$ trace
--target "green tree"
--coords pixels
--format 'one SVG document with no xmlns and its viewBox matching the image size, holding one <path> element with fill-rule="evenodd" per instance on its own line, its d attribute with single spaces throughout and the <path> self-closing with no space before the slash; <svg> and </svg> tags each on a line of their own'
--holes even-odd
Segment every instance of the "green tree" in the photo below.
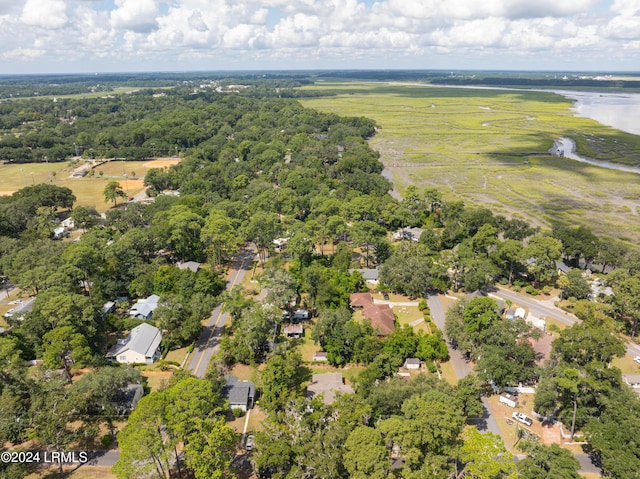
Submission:
<svg viewBox="0 0 640 479">
<path fill-rule="evenodd" d="M 470 428 L 465 431 L 464 437 L 464 441 L 460 449 L 460 459 L 464 464 L 464 477 L 468 477 L 476 479 L 517 478 L 516 466 L 513 460 L 513 456 L 506 450 L 503 440 L 497 435 L 490 432 L 485 433 L 481 433 L 475 428 Z"/>
<path fill-rule="evenodd" d="M 120 457 L 112 469 L 113 473 L 120 479 L 134 479 L 150 474 L 155 474 L 165 478 L 171 466 L 171 455 L 173 451 L 173 444 L 167 440 L 164 433 L 165 429 L 164 421 L 166 402 L 164 394 L 156 392 L 143 397 L 139 402 L 129 418 L 128 424 L 117 435 L 119 445 L 121 452 Z"/>
<path fill-rule="evenodd" d="M 184 447 L 187 465 L 193 472 L 196 479 L 235 479 L 235 475 L 232 466 L 237 440 L 237 436 L 231 428 L 222 417 L 218 417 L 205 423 L 197 438 L 192 437 Z"/>
<path fill-rule="evenodd" d="M 552 444 L 549 446 L 541 445 L 533 442 L 525 441 L 518 446 L 527 453 L 527 457 L 517 463 L 518 477 L 524 479 L 546 479 L 551 477 L 561 479 L 579 479 L 582 477 L 576 472 L 580 469 L 580 464 L 570 451 L 562 448 L 556 444 Z"/>
<path fill-rule="evenodd" d="M 59 326 L 46 333 L 43 337 L 43 359 L 46 366 L 53 369 L 60 368 L 66 369 L 69 374 L 71 365 L 76 365 L 76 367 L 82 367 L 88 364 L 91 360 L 91 350 L 85 337 L 81 334 L 75 331 L 72 326 Z"/>
<path fill-rule="evenodd" d="M 344 464 L 352 479 L 386 479 L 391 477 L 391 464 L 389 451 L 385 448 L 381 434 L 375 429 L 365 426 L 361 426 L 352 431 L 345 444 Z"/>
<path fill-rule="evenodd" d="M 261 403 L 266 410 L 277 410 L 281 408 L 292 394 L 299 394 L 303 383 L 311 379 L 311 373 L 309 369 L 304 366 L 300 353 L 292 349 L 284 351 L 278 351 L 269 358 L 264 369 L 261 373 L 262 391 Z"/>
<path fill-rule="evenodd" d="M 537 235 L 529 239 L 521 254 L 522 260 L 527 262 L 527 271 L 533 276 L 534 286 L 541 282 L 549 281 L 554 275 L 556 271 L 555 262 L 561 258 L 562 244 L 560 240 L 547 236 Z"/>
<path fill-rule="evenodd" d="M 113 201 L 114 208 L 117 204 L 117 198 L 126 198 L 127 196 L 126 192 L 123 191 L 122 187 L 119 182 L 114 181 L 110 181 L 105 187 L 103 191 L 104 199 L 105 197 L 105 202 Z"/>
</svg>

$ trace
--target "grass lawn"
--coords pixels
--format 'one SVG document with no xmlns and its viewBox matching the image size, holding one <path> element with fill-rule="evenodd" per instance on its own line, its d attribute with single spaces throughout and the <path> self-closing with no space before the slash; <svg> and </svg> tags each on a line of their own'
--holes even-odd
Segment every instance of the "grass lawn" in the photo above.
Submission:
<svg viewBox="0 0 640 479">
<path fill-rule="evenodd" d="M 571 110 L 572 102 L 557 94 L 545 92 L 436 88 L 418 86 L 327 82 L 304 89 L 329 91 L 337 96 L 300 99 L 304 106 L 348 116 L 366 116 L 377 121 L 379 131 L 370 143 L 381 155 L 381 160 L 393 176 L 395 188 L 400 193 L 410 184 L 426 187 L 438 187 L 448 200 L 463 200 L 468 204 L 489 207 L 494 213 L 524 219 L 541 226 L 550 226 L 552 222 L 589 225 L 597 234 L 607 234 L 631 241 L 640 239 L 640 216 L 635 199 L 640 196 L 640 185 L 636 174 L 604 169 L 547 154 L 554 140 L 566 135 L 576 141 L 579 153 L 589 157 L 631 164 L 640 164 L 640 137 L 624 133 L 586 118 L 576 117 Z"/>
<path fill-rule="evenodd" d="M 169 351 L 169 352 L 165 358 L 166 361 L 172 361 L 176 362 L 180 365 L 181 365 L 187 355 L 188 347 L 184 347 L 176 350 Z"/>
<path fill-rule="evenodd" d="M 170 379 L 173 373 L 171 372 L 149 371 L 142 371 L 141 374 L 146 378 L 148 387 L 150 388 L 151 392 L 155 392 L 159 391 L 163 389 L 167 386 Z"/>
<path fill-rule="evenodd" d="M 232 369 L 230 373 L 235 376 L 242 380 L 254 381 L 256 373 L 255 369 L 247 365 L 237 363 Z"/>
<path fill-rule="evenodd" d="M 42 468 L 36 473 L 29 474 L 25 479 L 51 479 L 63 477 L 71 479 L 116 479 L 115 475 L 111 473 L 111 467 L 101 467 L 84 465 L 78 468 L 74 467 L 63 467 L 64 476 L 60 476 L 58 473 L 59 469 L 56 467 Z"/>
<path fill-rule="evenodd" d="M 70 178 L 73 169 L 68 162 L 55 163 L 0 164 L 0 195 L 9 195 L 21 188 L 33 184 L 52 183 L 58 186 L 71 188 L 77 199 L 75 205 L 94 206 L 100 213 L 105 211 L 112 205 L 104 202 L 103 191 L 108 182 L 114 179 L 98 177 Z M 130 196 L 134 196 L 144 190 L 143 179 L 118 180 Z M 140 173 L 144 172 L 145 168 L 140 168 Z"/>
<path fill-rule="evenodd" d="M 448 361 L 440 364 L 440 369 L 442 377 L 447 382 L 452 385 L 457 385 L 458 379 L 456 374 L 450 361 Z"/>
<path fill-rule="evenodd" d="M 621 370 L 623 374 L 640 374 L 640 364 L 634 362 L 632 357 L 626 355 L 620 358 L 615 358 L 612 363 L 613 365 Z"/>
</svg>

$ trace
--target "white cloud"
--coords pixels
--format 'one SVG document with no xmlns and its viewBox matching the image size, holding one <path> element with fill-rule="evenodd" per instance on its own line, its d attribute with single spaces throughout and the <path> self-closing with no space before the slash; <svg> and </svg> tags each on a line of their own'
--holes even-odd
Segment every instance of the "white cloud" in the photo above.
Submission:
<svg viewBox="0 0 640 479">
<path fill-rule="evenodd" d="M 66 3 L 62 0 L 27 0 L 23 8 L 20 20 L 27 25 L 45 28 L 59 28 L 63 26 L 67 23 L 68 19 L 66 12 Z"/>
<path fill-rule="evenodd" d="M 158 9 L 154 0 L 115 0 L 117 8 L 111 12 L 111 24 L 115 29 L 128 30 L 139 33 L 147 33 L 157 27 L 156 17 L 158 14 Z"/>
<path fill-rule="evenodd" d="M 402 0 L 378 0 L 366 3 L 362 0 L 0 0 L 0 56 L 6 60 L 0 69 L 10 71 L 12 63 L 38 54 L 62 63 L 75 59 L 91 68 L 91 62 L 135 69 L 157 64 L 159 68 L 181 69 L 183 59 L 198 59 L 188 65 L 200 68 L 249 68 L 309 65 L 327 66 L 326 58 L 342 66 L 385 68 L 388 61 L 398 68 L 402 61 L 409 67 L 428 66 L 429 62 L 413 63 L 410 58 L 437 58 L 442 66 L 451 58 L 467 66 L 463 58 L 472 59 L 475 66 L 481 61 L 502 61 L 505 56 L 532 57 L 531 69 L 541 59 L 566 58 L 574 53 L 585 59 L 619 57 L 624 53 L 630 61 L 640 61 L 640 0 Z M 601 8 L 606 1 L 609 10 Z"/>
<path fill-rule="evenodd" d="M 0 57 L 6 60 L 11 59 L 28 60 L 32 60 L 38 58 L 42 56 L 46 53 L 45 50 L 40 49 L 24 48 L 17 48 L 12 50 L 6 51 L 1 54 Z"/>
</svg>

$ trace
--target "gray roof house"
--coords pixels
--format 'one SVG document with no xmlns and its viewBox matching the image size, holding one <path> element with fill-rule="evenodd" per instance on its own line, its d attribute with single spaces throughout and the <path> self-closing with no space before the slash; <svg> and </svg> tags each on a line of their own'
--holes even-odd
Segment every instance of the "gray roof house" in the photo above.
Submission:
<svg viewBox="0 0 640 479">
<path fill-rule="evenodd" d="M 312 377 L 312 381 L 307 387 L 307 397 L 311 399 L 316 396 L 322 394 L 324 403 L 328 405 L 332 404 L 336 398 L 336 393 L 353 393 L 354 391 L 350 385 L 345 384 L 342 373 L 325 373 L 323 374 L 314 374 Z"/>
<path fill-rule="evenodd" d="M 233 375 L 225 375 L 226 384 L 223 388 L 222 393 L 223 397 L 229 401 L 229 408 L 232 409 L 238 408 L 245 412 L 253 407 L 255 396 L 255 386 L 254 382 L 241 380 Z"/>
<path fill-rule="evenodd" d="M 147 320 L 151 319 L 154 310 L 157 308 L 159 300 L 159 296 L 154 294 L 145 299 L 141 299 L 136 302 L 129 312 L 129 315 L 132 317 L 143 320 Z"/>
<path fill-rule="evenodd" d="M 201 267 L 201 263 L 193 261 L 188 261 L 186 262 L 180 262 L 176 264 L 179 269 L 182 270 L 187 270 L 187 269 L 193 272 L 193 273 L 197 273 Z"/>
<path fill-rule="evenodd" d="M 123 339 L 119 339 L 115 345 L 111 348 L 107 354 L 107 359 L 111 359 L 125 364 L 142 363 L 151 364 L 161 356 L 160 347 L 162 336 L 159 329 L 147 323 L 142 323 L 131 330 L 128 336 Z"/>
<path fill-rule="evenodd" d="M 144 390 L 143 385 L 132 383 L 124 387 L 118 389 L 114 396 L 112 404 L 115 407 L 117 414 L 122 416 L 131 413 L 135 408 L 138 402 L 144 394 Z"/>
</svg>

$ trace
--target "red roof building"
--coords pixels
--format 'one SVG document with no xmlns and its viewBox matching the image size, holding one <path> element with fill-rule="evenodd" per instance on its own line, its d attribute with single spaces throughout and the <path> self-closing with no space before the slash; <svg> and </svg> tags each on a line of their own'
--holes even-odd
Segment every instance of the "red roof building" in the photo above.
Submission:
<svg viewBox="0 0 640 479">
<path fill-rule="evenodd" d="M 386 336 L 395 331 L 395 317 L 392 310 L 388 304 L 374 304 L 373 299 L 370 293 L 355 293 L 350 296 L 350 304 L 353 309 L 362 309 L 364 320 L 369 320 L 373 329 L 377 331 L 379 336 Z"/>
</svg>

